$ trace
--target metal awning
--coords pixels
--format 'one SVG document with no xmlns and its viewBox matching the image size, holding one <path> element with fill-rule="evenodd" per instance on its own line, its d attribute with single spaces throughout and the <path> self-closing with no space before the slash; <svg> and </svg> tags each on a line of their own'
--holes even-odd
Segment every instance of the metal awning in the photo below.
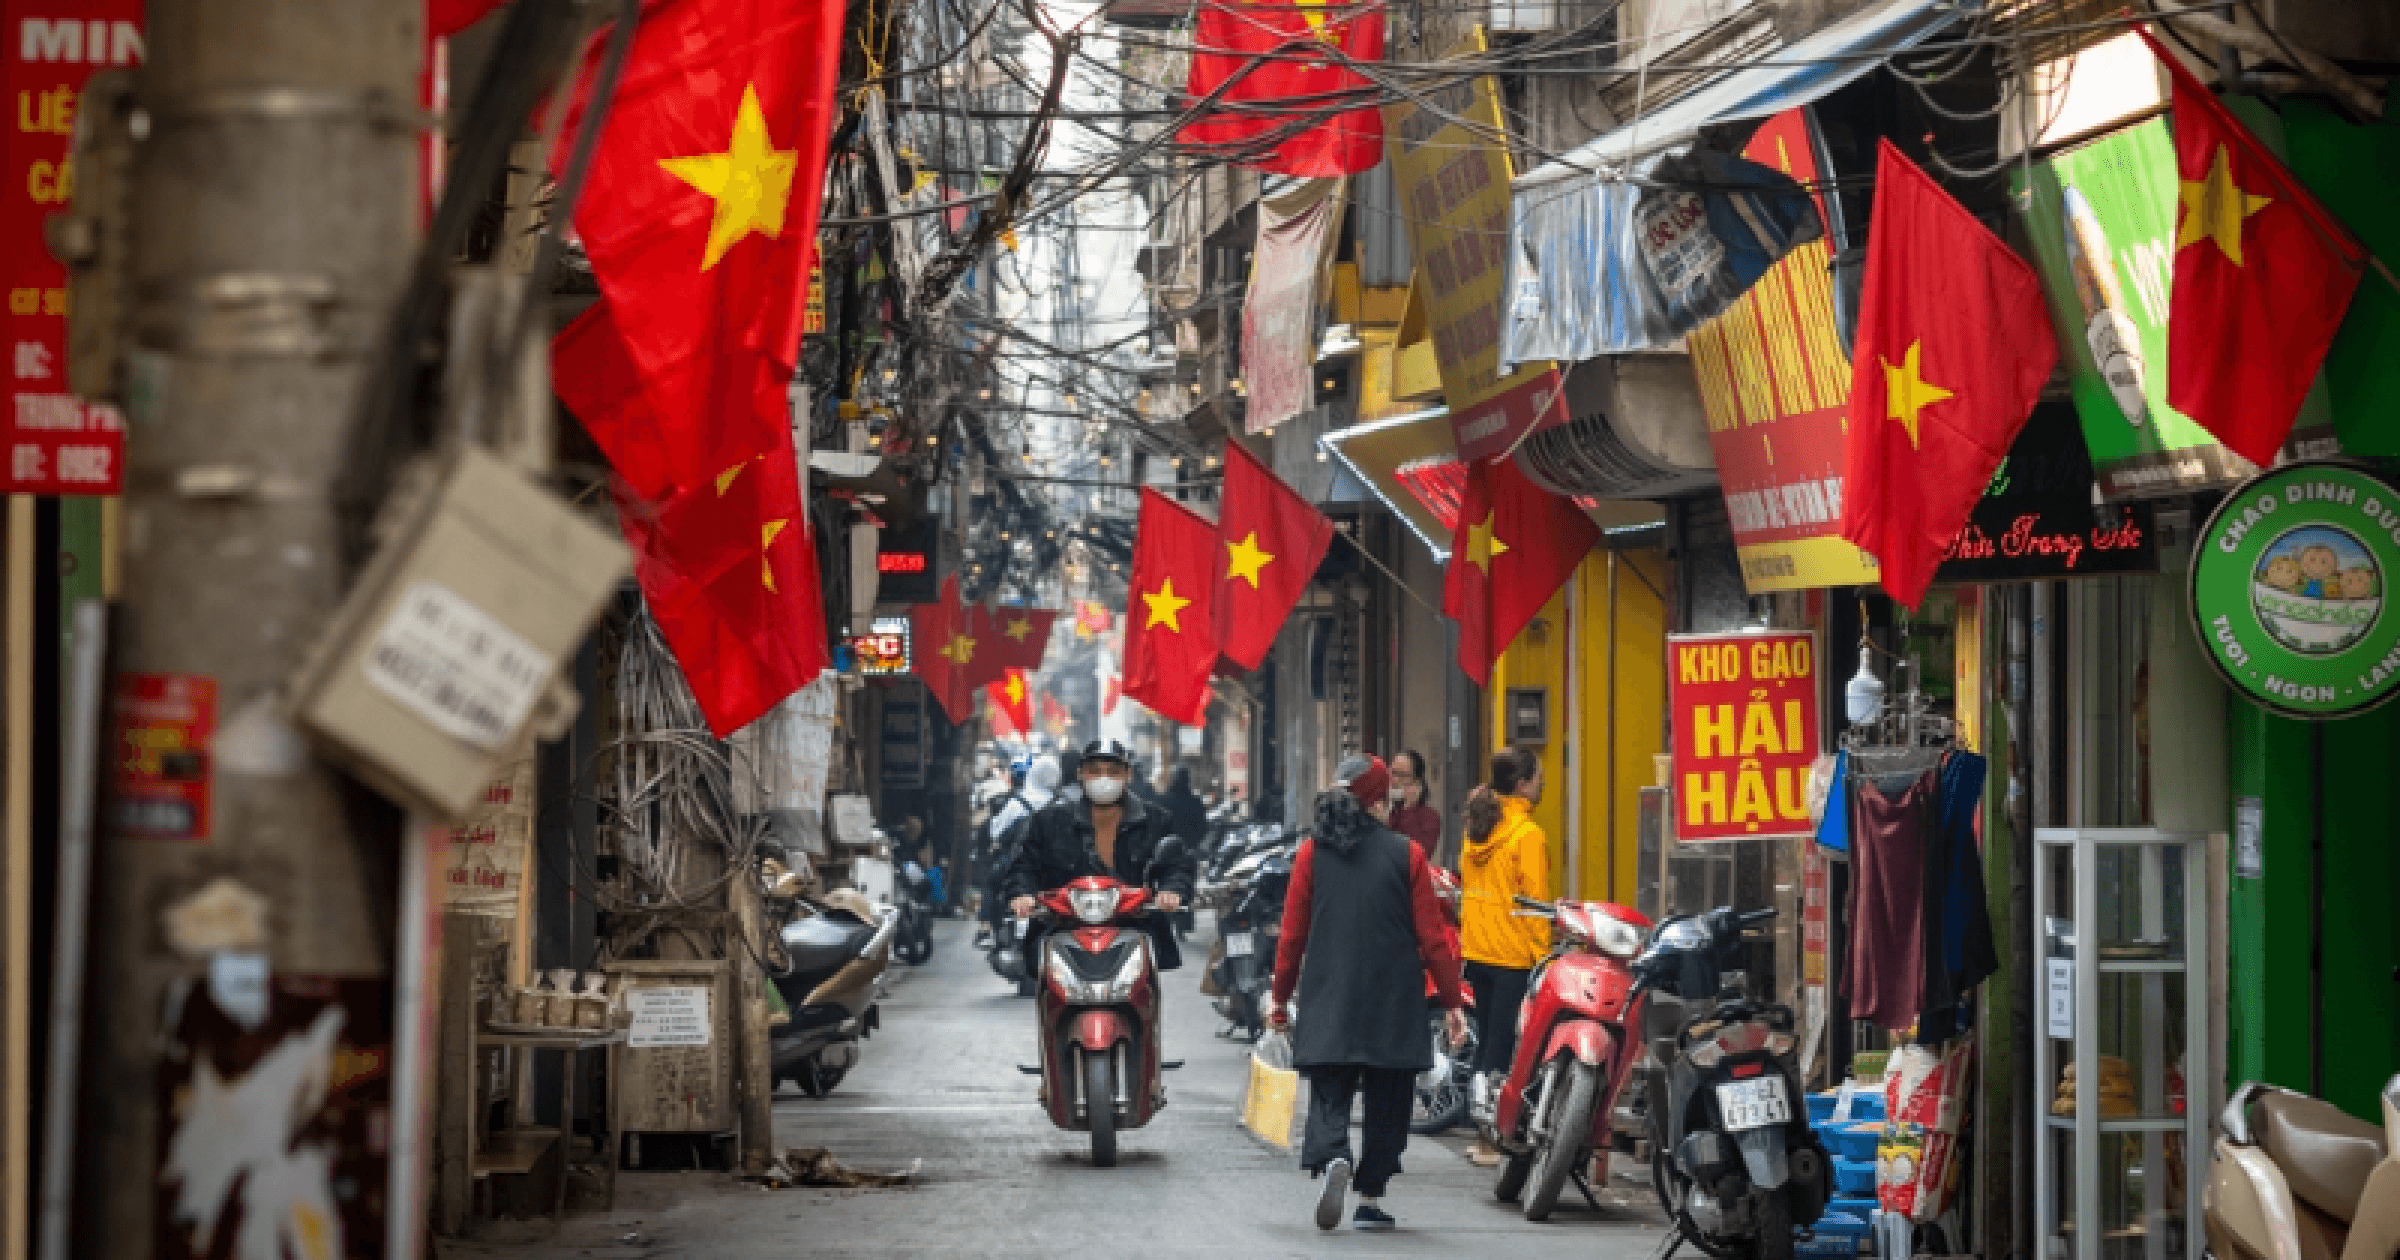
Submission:
<svg viewBox="0 0 2400 1260">
<path fill-rule="evenodd" d="M 1437 513 L 1435 505 L 1411 490 L 1400 474 L 1407 468 L 1457 463 L 1456 450 L 1447 407 L 1435 408 L 1371 421 L 1328 432 L 1318 438 L 1319 447 L 1331 455 L 1351 477 L 1403 521 L 1439 562 L 1446 562 L 1451 534 L 1450 522 Z"/>
<path fill-rule="evenodd" d="M 1858 79 L 1891 53 L 1916 46 L 1955 22 L 1964 7 L 1951 0 L 1889 0 L 1841 19 L 1773 53 L 1735 68 L 1653 113 L 1638 118 L 1513 181 L 1518 194 L 1575 180 L 1596 180 L 1635 161 L 1688 144 L 1705 125 L 1767 117 L 1812 102 Z"/>
</svg>

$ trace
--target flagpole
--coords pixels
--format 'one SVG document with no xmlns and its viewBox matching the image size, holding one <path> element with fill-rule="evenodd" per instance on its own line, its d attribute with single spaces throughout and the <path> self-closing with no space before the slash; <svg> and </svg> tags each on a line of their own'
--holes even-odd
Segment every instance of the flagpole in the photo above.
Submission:
<svg viewBox="0 0 2400 1260">
<path fill-rule="evenodd" d="M 1442 613 L 1442 609 L 1424 598 L 1345 530 L 1337 528 L 1334 533 L 1352 546 L 1357 553 L 1403 591 L 1422 606 L 1438 615 Z"/>
</svg>

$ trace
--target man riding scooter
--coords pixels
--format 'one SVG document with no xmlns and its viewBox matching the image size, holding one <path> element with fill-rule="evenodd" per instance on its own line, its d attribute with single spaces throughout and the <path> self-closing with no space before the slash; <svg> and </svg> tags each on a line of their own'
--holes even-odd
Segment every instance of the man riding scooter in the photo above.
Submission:
<svg viewBox="0 0 2400 1260">
<path fill-rule="evenodd" d="M 1084 748 L 1077 771 L 1081 800 L 1060 799 L 1035 814 L 996 883 L 1012 915 L 1022 918 L 1035 912 L 1038 894 L 1060 888 L 1082 876 L 1107 875 L 1131 887 L 1153 889 L 1155 909 L 1171 916 L 1190 899 L 1197 877 L 1197 854 L 1172 835 L 1166 812 L 1146 806 L 1127 791 L 1132 771 L 1132 756 L 1119 742 L 1095 741 Z M 1151 931 L 1161 971 L 1180 966 L 1180 953 L 1172 931 Z M 1027 944 L 1026 957 L 1041 957 L 1031 942 Z"/>
</svg>

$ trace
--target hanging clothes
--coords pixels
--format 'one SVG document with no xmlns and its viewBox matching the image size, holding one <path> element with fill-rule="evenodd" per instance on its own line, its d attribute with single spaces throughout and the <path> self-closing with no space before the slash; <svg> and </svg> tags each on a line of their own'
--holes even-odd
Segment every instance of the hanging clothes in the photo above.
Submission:
<svg viewBox="0 0 2400 1260">
<path fill-rule="evenodd" d="M 1949 753 L 1938 770 L 1937 827 L 1926 860 L 1927 907 L 1931 920 L 1924 998 L 1926 1008 L 1920 1019 L 1919 1040 L 1937 1043 L 1962 1030 L 1971 1020 L 1963 996 L 1996 971 L 1998 963 L 1976 828 L 1987 769 L 1986 759 L 1971 752 Z"/>
<path fill-rule="evenodd" d="M 1903 1029 L 1915 1022 L 1922 1008 L 1928 954 L 1925 857 L 1928 838 L 1936 828 L 1938 785 L 1936 771 L 1876 776 L 1853 765 L 1850 838 L 1853 867 L 1850 952 L 1842 989 L 1852 1018 L 1867 1020 L 1887 1029 Z"/>
<path fill-rule="evenodd" d="M 1820 846 L 1845 853 L 1850 849 L 1850 795 L 1849 752 L 1841 751 L 1836 754 L 1825 808 L 1815 840 Z"/>
</svg>

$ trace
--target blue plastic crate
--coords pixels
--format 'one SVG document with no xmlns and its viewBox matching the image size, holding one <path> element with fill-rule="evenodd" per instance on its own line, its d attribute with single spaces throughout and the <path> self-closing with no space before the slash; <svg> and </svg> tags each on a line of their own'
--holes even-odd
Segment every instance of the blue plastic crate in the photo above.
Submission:
<svg viewBox="0 0 2400 1260">
<path fill-rule="evenodd" d="M 1874 1194 L 1876 1181 L 1876 1164 L 1872 1161 L 1858 1161 L 1837 1156 L 1833 1160 L 1835 1193 L 1846 1196 Z"/>
<path fill-rule="evenodd" d="M 1853 1094 L 1849 1118 L 1853 1122 L 1866 1121 L 1881 1122 L 1886 1116 L 1883 1096 L 1880 1092 L 1862 1091 Z M 1810 1094 L 1805 1099 L 1812 1126 L 1822 1126 L 1830 1123 L 1839 1102 L 1839 1092 L 1836 1090 Z"/>
<path fill-rule="evenodd" d="M 1883 1127 L 1881 1121 L 1855 1121 L 1848 1124 L 1829 1124 L 1818 1126 L 1817 1131 L 1830 1153 L 1839 1159 L 1871 1163 L 1875 1159 Z"/>
<path fill-rule="evenodd" d="M 1863 1223 L 1871 1221 L 1874 1213 L 1880 1210 L 1880 1202 L 1872 1193 L 1862 1196 L 1837 1196 L 1827 1204 L 1826 1215 L 1838 1213 L 1853 1216 Z"/>
<path fill-rule="evenodd" d="M 1796 1244 L 1795 1254 L 1822 1260 L 1845 1260 L 1856 1255 L 1870 1237 L 1871 1229 L 1866 1220 L 1850 1213 L 1828 1211 L 1811 1227 L 1812 1237 Z"/>
<path fill-rule="evenodd" d="M 1871 1236 L 1872 1228 L 1868 1218 L 1849 1211 L 1836 1211 L 1829 1208 L 1811 1228 L 1817 1236 L 1838 1235 L 1862 1240 Z"/>
</svg>

